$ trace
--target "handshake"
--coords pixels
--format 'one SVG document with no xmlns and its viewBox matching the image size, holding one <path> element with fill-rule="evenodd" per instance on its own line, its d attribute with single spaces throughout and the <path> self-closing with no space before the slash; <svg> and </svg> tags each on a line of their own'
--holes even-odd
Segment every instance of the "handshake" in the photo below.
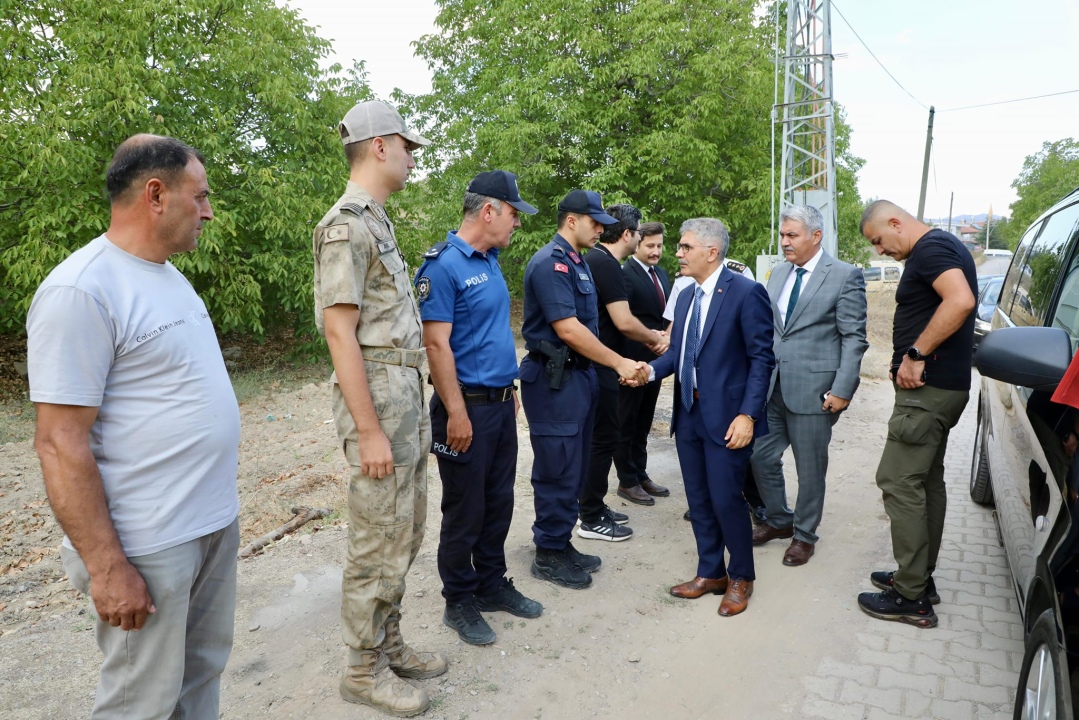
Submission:
<svg viewBox="0 0 1079 720">
<path fill-rule="evenodd" d="M 666 332 L 659 330 L 653 330 L 654 340 L 645 344 L 649 349 L 658 356 L 664 354 L 670 346 L 670 340 L 669 336 Z"/>
<path fill-rule="evenodd" d="M 650 365 L 642 361 L 635 361 L 622 357 L 614 368 L 619 375 L 619 380 L 620 384 L 632 387 L 639 387 L 648 384 L 652 369 Z"/>
</svg>

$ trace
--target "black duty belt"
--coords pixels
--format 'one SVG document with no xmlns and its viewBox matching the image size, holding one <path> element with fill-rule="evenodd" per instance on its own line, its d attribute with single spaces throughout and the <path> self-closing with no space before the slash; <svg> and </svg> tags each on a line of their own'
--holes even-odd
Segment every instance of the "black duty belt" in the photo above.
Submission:
<svg viewBox="0 0 1079 720">
<path fill-rule="evenodd" d="M 570 350 L 565 365 L 566 369 L 576 369 L 584 371 L 588 370 L 593 364 L 591 360 Z M 548 357 L 537 351 L 529 351 L 526 356 L 535 362 L 542 364 L 547 364 Z"/>
<path fill-rule="evenodd" d="M 506 387 L 498 388 L 474 387 L 461 387 L 464 402 L 466 406 L 474 405 L 500 403 L 508 401 L 512 398 L 515 387 L 511 385 Z"/>
</svg>

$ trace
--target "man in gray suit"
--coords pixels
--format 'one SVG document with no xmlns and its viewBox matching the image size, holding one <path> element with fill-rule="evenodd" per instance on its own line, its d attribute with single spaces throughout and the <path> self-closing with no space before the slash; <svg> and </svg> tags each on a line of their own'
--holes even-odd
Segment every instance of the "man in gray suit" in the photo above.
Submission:
<svg viewBox="0 0 1079 720">
<path fill-rule="evenodd" d="M 813 554 L 823 510 L 829 444 L 833 426 L 850 402 L 859 383 L 860 362 L 868 346 L 866 335 L 867 304 L 862 270 L 828 255 L 821 246 L 823 221 L 820 211 L 810 206 L 791 206 L 781 213 L 781 247 L 786 261 L 775 266 L 767 284 L 774 317 L 774 351 L 777 363 L 772 378 L 773 387 L 767 410 L 769 434 L 758 441 L 751 462 L 766 509 L 766 521 L 753 529 L 753 544 L 758 545 L 779 538 L 794 538 L 782 561 L 787 566 L 804 565 Z M 787 446 L 793 449 L 798 477 L 798 495 L 794 512 L 787 505 L 782 459 Z"/>
</svg>

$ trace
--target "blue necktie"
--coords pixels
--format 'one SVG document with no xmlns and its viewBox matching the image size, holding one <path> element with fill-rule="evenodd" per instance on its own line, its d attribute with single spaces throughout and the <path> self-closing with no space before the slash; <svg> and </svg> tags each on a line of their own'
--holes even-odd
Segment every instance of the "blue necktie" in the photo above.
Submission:
<svg viewBox="0 0 1079 720">
<path fill-rule="evenodd" d="M 784 322 L 784 326 L 788 323 L 799 298 L 803 275 L 807 272 L 805 268 L 796 268 L 796 279 L 791 292 L 787 306 Z"/>
<path fill-rule="evenodd" d="M 691 409 L 693 402 L 693 395 L 694 369 L 697 356 L 700 334 L 699 323 L 701 302 L 704 292 L 702 288 L 698 286 L 695 290 L 688 322 L 683 359 L 679 377 L 681 401 L 687 412 Z"/>
</svg>

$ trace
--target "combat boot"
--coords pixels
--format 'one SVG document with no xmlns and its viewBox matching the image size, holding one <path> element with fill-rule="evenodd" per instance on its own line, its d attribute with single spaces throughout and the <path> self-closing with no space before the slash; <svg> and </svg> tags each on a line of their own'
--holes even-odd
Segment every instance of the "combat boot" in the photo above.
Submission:
<svg viewBox="0 0 1079 720">
<path fill-rule="evenodd" d="M 395 615 L 388 619 L 385 626 L 385 641 L 383 646 L 390 668 L 397 676 L 414 679 L 429 679 L 440 675 L 446 672 L 448 668 L 448 663 L 444 656 L 438 653 L 415 651 L 404 642 L 400 629 L 399 617 Z"/>
<path fill-rule="evenodd" d="M 388 660 L 381 647 L 368 650 L 350 651 L 350 663 L 358 660 L 358 664 L 349 665 L 342 677 L 339 689 L 341 695 L 346 701 L 370 706 L 384 713 L 398 717 L 410 717 L 424 712 L 430 706 L 430 700 L 425 690 L 397 677 L 390 668 Z"/>
</svg>

